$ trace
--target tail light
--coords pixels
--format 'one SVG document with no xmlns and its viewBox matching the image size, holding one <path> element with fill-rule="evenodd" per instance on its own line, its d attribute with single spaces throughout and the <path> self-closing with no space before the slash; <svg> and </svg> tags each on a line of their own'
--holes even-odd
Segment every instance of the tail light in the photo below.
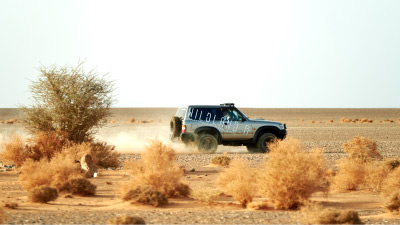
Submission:
<svg viewBox="0 0 400 225">
<path fill-rule="evenodd" d="M 182 133 L 186 133 L 186 125 L 182 125 Z"/>
</svg>

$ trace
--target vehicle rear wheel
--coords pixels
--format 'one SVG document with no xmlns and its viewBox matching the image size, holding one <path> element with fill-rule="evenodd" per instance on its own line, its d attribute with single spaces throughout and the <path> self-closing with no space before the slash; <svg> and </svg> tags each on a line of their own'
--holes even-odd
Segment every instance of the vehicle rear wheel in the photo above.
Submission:
<svg viewBox="0 0 400 225">
<path fill-rule="evenodd" d="M 182 131 L 182 120 L 178 117 L 175 116 L 171 118 L 170 125 L 170 139 L 173 141 L 177 139 L 180 135 Z"/>
<path fill-rule="evenodd" d="M 257 141 L 256 145 L 258 153 L 259 152 L 264 153 L 269 152 L 268 145 L 268 144 L 273 142 L 278 139 L 277 138 L 276 135 L 275 135 L 271 133 L 264 133 L 266 134 L 262 134 Z"/>
<path fill-rule="evenodd" d="M 213 135 L 207 134 L 201 134 L 198 139 L 198 148 L 200 152 L 209 153 L 214 153 L 217 149 L 218 145 L 218 141 L 217 140 Z"/>
</svg>

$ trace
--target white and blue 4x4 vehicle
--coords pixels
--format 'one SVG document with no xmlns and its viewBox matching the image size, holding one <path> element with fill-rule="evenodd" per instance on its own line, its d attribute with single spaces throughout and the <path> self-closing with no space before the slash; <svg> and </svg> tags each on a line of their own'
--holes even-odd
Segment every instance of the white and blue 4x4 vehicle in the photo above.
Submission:
<svg viewBox="0 0 400 225">
<path fill-rule="evenodd" d="M 231 103 L 227 103 L 219 105 L 192 105 L 181 107 L 177 110 L 176 115 L 172 118 L 170 123 L 172 140 L 180 140 L 186 144 L 193 143 L 197 144 L 199 151 L 207 153 L 214 153 L 217 149 L 218 145 L 239 146 L 246 146 L 249 152 L 259 152 L 263 153 L 268 151 L 267 143 L 272 142 L 278 139 L 284 139 L 287 134 L 286 125 L 279 122 L 269 121 L 262 119 L 250 119 Z"/>
</svg>

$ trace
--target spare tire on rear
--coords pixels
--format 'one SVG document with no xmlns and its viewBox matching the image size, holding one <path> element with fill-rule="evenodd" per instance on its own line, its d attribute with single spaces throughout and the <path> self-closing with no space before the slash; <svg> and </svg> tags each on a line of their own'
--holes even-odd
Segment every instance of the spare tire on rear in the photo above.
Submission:
<svg viewBox="0 0 400 225">
<path fill-rule="evenodd" d="M 170 125 L 170 132 L 171 130 L 170 136 L 171 140 L 174 140 L 179 137 L 182 131 L 182 122 L 181 118 L 175 116 L 171 118 Z"/>
</svg>

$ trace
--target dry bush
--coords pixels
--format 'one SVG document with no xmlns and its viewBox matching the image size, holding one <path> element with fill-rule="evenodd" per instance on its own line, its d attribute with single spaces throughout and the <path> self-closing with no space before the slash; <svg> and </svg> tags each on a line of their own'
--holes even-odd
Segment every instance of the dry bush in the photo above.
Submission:
<svg viewBox="0 0 400 225">
<path fill-rule="evenodd" d="M 225 154 L 224 155 L 218 156 L 216 156 L 211 159 L 211 163 L 215 165 L 226 166 L 228 166 L 230 164 L 231 158 Z"/>
<path fill-rule="evenodd" d="M 268 209 L 268 205 L 266 201 L 261 201 L 263 202 L 252 202 L 247 205 L 248 210 L 249 209 L 258 210 L 263 210 Z"/>
<path fill-rule="evenodd" d="M 106 168 L 111 167 L 118 167 L 120 163 L 119 161 L 120 153 L 119 153 L 115 151 L 115 146 L 109 145 L 105 142 L 92 142 L 91 145 L 91 149 L 90 156 L 91 154 L 93 160 L 96 165 Z"/>
<path fill-rule="evenodd" d="M 131 180 L 124 189 L 129 190 L 140 185 L 147 186 L 151 186 L 168 197 L 181 196 L 187 196 L 190 192 L 190 188 L 186 185 L 181 183 L 181 179 L 183 176 L 183 171 L 175 161 L 176 157 L 174 150 L 171 147 L 164 144 L 157 139 L 151 140 L 145 151 L 141 155 L 141 159 L 126 168 L 131 172 Z"/>
<path fill-rule="evenodd" d="M 338 161 L 339 170 L 336 176 L 334 177 L 332 186 L 334 190 L 340 191 L 355 190 L 362 188 L 370 188 L 375 191 L 379 191 L 382 185 L 383 180 L 389 172 L 389 168 L 378 161 L 382 158 L 377 149 L 377 145 L 375 141 L 359 136 L 357 136 L 343 145 L 343 149 L 348 155 L 348 157 L 343 158 Z"/>
<path fill-rule="evenodd" d="M 389 210 L 392 213 L 396 215 L 398 215 L 400 212 L 400 192 L 397 190 L 392 190 L 391 194 L 384 197 L 384 204 L 385 208 Z"/>
<path fill-rule="evenodd" d="M 399 180 L 400 174 L 400 167 L 396 167 L 391 173 L 389 173 L 383 183 L 382 190 L 381 192 L 384 198 L 386 198 L 391 195 L 392 195 L 392 193 L 400 189 L 400 178 Z"/>
<path fill-rule="evenodd" d="M 352 210 L 343 210 L 328 208 L 324 208 L 318 205 L 308 205 L 310 206 L 302 207 L 301 211 L 303 215 L 305 223 L 310 224 L 363 224 L 359 217 L 357 212 Z"/>
<path fill-rule="evenodd" d="M 64 184 L 60 189 L 61 192 L 65 192 L 82 196 L 91 196 L 95 195 L 95 191 L 97 187 L 91 183 L 88 179 L 84 178 L 72 178 L 65 182 Z"/>
<path fill-rule="evenodd" d="M 19 167 L 23 164 L 26 159 L 28 155 L 28 152 L 26 151 L 25 144 L 25 140 L 23 140 L 20 136 L 16 135 L 12 135 L 8 141 L 3 144 L 4 149 L 0 154 L 0 156 L 3 160 L 12 162 L 18 167 Z"/>
<path fill-rule="evenodd" d="M 400 118 L 399 118 L 397 120 L 400 124 Z"/>
<path fill-rule="evenodd" d="M 321 150 L 319 149 L 314 149 L 308 152 L 304 150 L 301 142 L 297 139 L 289 137 L 283 141 L 272 143 L 269 147 L 271 151 L 269 154 L 269 159 L 264 166 L 260 182 L 260 186 L 262 187 L 261 194 L 274 204 L 275 208 L 280 209 L 290 209 L 297 208 L 315 192 L 320 191 L 325 191 L 327 182 L 325 177 L 326 163 Z"/>
<path fill-rule="evenodd" d="M 18 207 L 18 203 L 12 202 L 6 202 L 4 206 L 4 207 L 12 209 L 16 209 Z"/>
<path fill-rule="evenodd" d="M 139 217 L 134 217 L 126 215 L 122 215 L 124 216 L 117 216 L 113 218 L 108 220 L 107 223 L 108 224 L 146 224 L 143 218 Z"/>
<path fill-rule="evenodd" d="M 6 214 L 5 214 L 3 209 L 1 207 L 0 210 L 0 224 L 1 224 L 5 223 L 6 219 Z"/>
<path fill-rule="evenodd" d="M 135 186 L 137 187 L 129 191 L 123 196 L 123 200 L 126 201 L 131 201 L 131 203 L 138 203 L 150 205 L 156 207 L 168 204 L 168 200 L 167 197 L 162 193 L 156 190 L 154 187 L 150 186 Z"/>
<path fill-rule="evenodd" d="M 55 200 L 58 196 L 58 192 L 57 189 L 54 188 L 46 185 L 41 185 L 43 186 L 34 187 L 34 188 L 29 190 L 28 195 L 29 200 L 33 202 L 44 203 Z"/>
<path fill-rule="evenodd" d="M 129 119 L 129 123 L 134 123 L 135 121 L 135 117 L 134 119 L 133 117 Z"/>
<path fill-rule="evenodd" d="M 64 147 L 62 151 L 63 155 L 72 157 L 75 161 L 80 161 L 83 155 L 88 154 L 92 157 L 94 163 L 97 165 L 105 168 L 110 167 L 115 167 L 119 166 L 119 161 L 120 153 L 115 151 L 115 146 L 108 145 L 104 142 L 91 142 L 93 143 L 86 142 L 82 142 L 84 143 L 76 144 L 72 143 Z"/>
<path fill-rule="evenodd" d="M 30 191 L 29 190 L 38 186 L 45 185 L 51 186 L 57 188 L 59 191 L 66 181 L 72 178 L 84 177 L 80 171 L 80 165 L 76 164 L 72 158 L 67 158 L 62 154 L 56 154 L 50 162 L 45 159 L 38 161 L 33 161 L 32 159 L 28 159 L 21 168 L 21 173 L 19 177 L 21 182 L 22 187 L 26 190 Z"/>
<path fill-rule="evenodd" d="M 255 195 L 259 187 L 256 183 L 257 179 L 256 178 L 255 171 L 248 166 L 244 161 L 236 160 L 232 160 L 228 168 L 218 176 L 217 185 L 227 194 L 232 195 L 235 199 L 239 201 L 242 207 L 246 207 L 248 203 L 250 203 Z"/>
<path fill-rule="evenodd" d="M 311 120 L 310 123 L 315 123 L 315 121 L 313 120 Z"/>
<path fill-rule="evenodd" d="M 217 190 L 213 189 L 203 189 L 199 190 L 196 190 L 192 192 L 191 197 L 199 201 L 204 202 L 209 204 L 213 203 L 218 200 L 218 199 L 221 194 L 221 192 Z"/>
<path fill-rule="evenodd" d="M 331 119 L 331 120 L 328 121 L 331 123 L 333 123 L 335 121 Z"/>
<path fill-rule="evenodd" d="M 4 160 L 11 161 L 18 167 L 22 165 L 27 158 L 32 159 L 37 161 L 43 158 L 49 160 L 57 153 L 61 151 L 64 145 L 67 141 L 63 132 L 39 132 L 34 136 L 26 140 L 17 135 L 12 135 L 9 141 L 4 144 L 4 150 L 1 155 Z"/>
<path fill-rule="evenodd" d="M 350 158 L 356 161 L 365 162 L 372 161 L 376 159 L 380 159 L 382 158 L 380 154 L 377 149 L 377 145 L 376 141 L 360 136 L 356 136 L 351 140 L 345 143 L 343 146 L 344 151 L 348 154 Z"/>
</svg>

